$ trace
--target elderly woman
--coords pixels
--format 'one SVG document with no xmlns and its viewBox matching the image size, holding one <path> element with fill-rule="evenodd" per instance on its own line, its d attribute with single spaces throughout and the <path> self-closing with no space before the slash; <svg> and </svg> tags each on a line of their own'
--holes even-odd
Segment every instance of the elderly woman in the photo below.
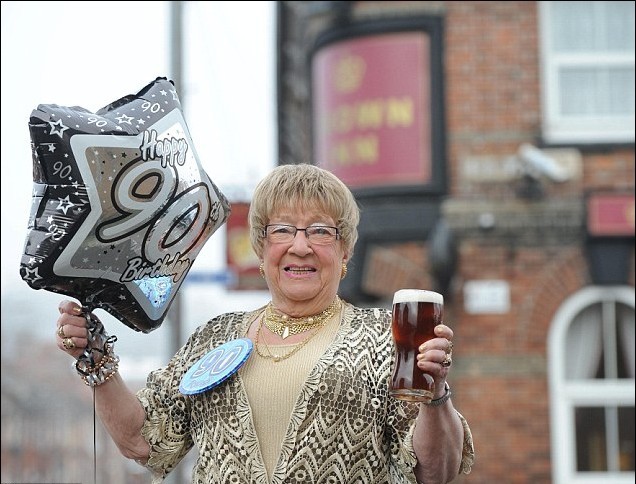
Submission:
<svg viewBox="0 0 636 484">
<path fill-rule="evenodd" d="M 277 166 L 256 188 L 249 213 L 252 246 L 261 261 L 260 267 L 271 293 L 271 301 L 262 308 L 220 315 L 199 327 L 166 366 L 149 374 L 145 388 L 133 395 L 115 370 L 95 389 L 98 414 L 123 455 L 148 467 L 160 481 L 196 444 L 199 455 L 193 470 L 192 483 L 322 483 L 440 483 L 452 481 L 460 472 L 469 473 L 473 457 L 472 437 L 466 421 L 453 407 L 446 381 L 450 368 L 443 364 L 454 332 L 443 323 L 435 328 L 437 337 L 421 346 L 417 366 L 435 376 L 436 392 L 432 404 L 409 403 L 390 397 L 388 383 L 394 358 L 389 310 L 358 308 L 338 297 L 339 281 L 345 277 L 357 237 L 359 210 L 350 190 L 330 172 L 309 164 Z M 237 338 L 250 338 L 255 349 L 242 367 L 222 383 L 202 393 L 184 396 L 178 387 L 187 370 L 211 349 Z M 59 348 L 78 358 L 87 344 L 85 320 L 76 304 L 67 300 L 60 305 L 57 342 Z M 66 349 L 61 335 L 72 338 L 75 348 Z"/>
</svg>

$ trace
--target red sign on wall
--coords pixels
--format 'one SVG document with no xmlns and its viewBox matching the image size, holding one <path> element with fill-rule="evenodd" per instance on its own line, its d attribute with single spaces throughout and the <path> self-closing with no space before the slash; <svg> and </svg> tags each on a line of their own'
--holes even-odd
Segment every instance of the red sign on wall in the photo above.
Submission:
<svg viewBox="0 0 636 484">
<path fill-rule="evenodd" d="M 346 40 L 325 46 L 314 56 L 312 67 L 314 131 L 314 155 L 316 164 L 330 170 L 352 188 L 361 187 L 396 185 L 417 185 L 430 183 L 432 175 L 431 126 L 430 39 L 425 31 L 386 33 Z"/>
<path fill-rule="evenodd" d="M 593 194 L 588 200 L 588 217 L 587 224 L 589 234 L 595 236 L 634 236 L 635 232 L 635 197 L 633 194 L 629 195 L 613 194 Z"/>
<path fill-rule="evenodd" d="M 231 207 L 231 213 L 226 223 L 227 237 L 226 241 L 227 247 L 226 246 L 227 265 L 229 270 L 236 274 L 236 287 L 231 288 L 238 290 L 263 290 L 267 288 L 264 279 L 260 276 L 259 267 L 260 262 L 251 247 L 248 221 L 249 203 L 242 203 L 232 202 Z"/>
</svg>

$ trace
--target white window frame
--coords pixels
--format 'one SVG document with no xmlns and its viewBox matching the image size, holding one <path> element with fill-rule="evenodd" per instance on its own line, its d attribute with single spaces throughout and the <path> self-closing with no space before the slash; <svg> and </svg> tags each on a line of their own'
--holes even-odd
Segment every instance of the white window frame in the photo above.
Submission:
<svg viewBox="0 0 636 484">
<path fill-rule="evenodd" d="M 565 54 L 552 51 L 551 27 L 553 18 L 550 12 L 554 2 L 541 0 L 538 4 L 539 14 L 539 29 L 541 68 L 542 137 L 547 144 L 594 144 L 633 143 L 635 139 L 635 114 L 623 116 L 566 116 L 559 112 L 559 94 L 558 75 L 560 69 L 567 66 L 589 67 L 625 66 L 634 69 L 635 57 L 633 48 L 630 52 L 609 51 L 605 52 L 586 52 L 575 54 Z M 586 3 L 601 4 L 605 2 L 592 1 Z"/>
<path fill-rule="evenodd" d="M 581 311 L 591 305 L 610 301 L 619 302 L 632 307 L 636 306 L 634 288 L 626 286 L 589 286 L 569 297 L 558 310 L 552 322 L 548 337 L 548 366 L 550 410 L 552 480 L 553 484 L 635 484 L 636 472 L 577 472 L 576 467 L 576 458 L 577 452 L 574 414 L 576 407 L 587 406 L 635 406 L 635 380 L 566 380 L 565 352 L 568 346 L 567 333 L 571 323 Z"/>
</svg>

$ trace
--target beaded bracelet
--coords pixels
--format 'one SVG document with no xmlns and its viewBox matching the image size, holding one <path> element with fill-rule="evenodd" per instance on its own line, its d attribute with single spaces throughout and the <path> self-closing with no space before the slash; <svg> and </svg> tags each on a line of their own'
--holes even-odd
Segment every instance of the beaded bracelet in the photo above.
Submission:
<svg viewBox="0 0 636 484">
<path fill-rule="evenodd" d="M 442 396 L 436 399 L 431 400 L 428 406 L 439 406 L 443 404 L 450 399 L 450 397 L 452 393 L 449 385 L 448 382 L 445 382 L 445 394 Z"/>
<path fill-rule="evenodd" d="M 95 387 L 104 383 L 110 379 L 114 374 L 118 372 L 119 358 L 114 352 L 114 343 L 118 338 L 115 336 L 108 336 L 101 322 L 96 318 L 91 315 L 88 326 L 89 330 L 88 337 L 89 341 L 89 345 L 82 355 L 78 359 L 75 363 L 76 370 L 87 386 Z M 97 363 L 95 361 L 94 352 L 98 352 L 103 355 Z"/>
<path fill-rule="evenodd" d="M 102 358 L 96 366 L 82 370 L 76 365 L 77 370 L 86 385 L 93 387 L 98 386 L 106 382 L 117 372 L 120 359 L 116 354 L 111 353 L 102 357 Z"/>
</svg>

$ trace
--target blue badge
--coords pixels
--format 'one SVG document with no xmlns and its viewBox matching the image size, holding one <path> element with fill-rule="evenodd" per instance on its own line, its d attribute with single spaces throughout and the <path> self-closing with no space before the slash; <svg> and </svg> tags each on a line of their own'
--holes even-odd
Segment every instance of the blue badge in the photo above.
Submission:
<svg viewBox="0 0 636 484">
<path fill-rule="evenodd" d="M 185 395 L 191 395 L 204 392 L 220 384 L 237 371 L 245 362 L 253 350 L 253 343 L 248 337 L 229 341 L 217 347 L 210 351 L 195 363 L 186 373 L 182 379 L 179 388 L 180 392 Z"/>
</svg>

